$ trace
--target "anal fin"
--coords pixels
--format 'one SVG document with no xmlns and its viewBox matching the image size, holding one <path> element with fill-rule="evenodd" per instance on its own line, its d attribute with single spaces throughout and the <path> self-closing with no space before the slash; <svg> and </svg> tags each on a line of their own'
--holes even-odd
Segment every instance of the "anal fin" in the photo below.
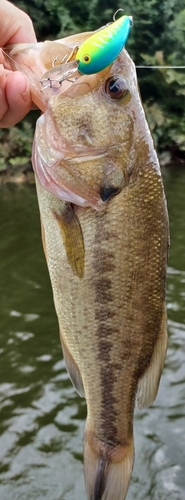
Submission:
<svg viewBox="0 0 185 500">
<path fill-rule="evenodd" d="M 85 397 L 84 388 L 81 376 L 80 371 L 74 359 L 64 341 L 62 337 L 63 336 L 60 336 L 61 340 L 62 349 L 65 362 L 67 370 L 69 374 L 69 376 L 77 392 L 81 397 Z"/>
<path fill-rule="evenodd" d="M 157 395 L 161 374 L 162 370 L 163 370 L 166 353 L 167 347 L 167 326 L 166 311 L 164 310 L 163 318 L 161 324 L 161 329 L 155 348 L 150 364 L 147 369 L 139 380 L 136 397 L 135 405 L 138 410 L 151 405 L 155 399 Z"/>
</svg>

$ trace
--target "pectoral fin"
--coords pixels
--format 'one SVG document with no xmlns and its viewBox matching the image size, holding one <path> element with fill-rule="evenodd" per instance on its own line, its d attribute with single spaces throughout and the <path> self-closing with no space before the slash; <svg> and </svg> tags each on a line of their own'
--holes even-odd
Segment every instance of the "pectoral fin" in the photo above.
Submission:
<svg viewBox="0 0 185 500">
<path fill-rule="evenodd" d="M 81 397 L 85 397 L 84 389 L 82 380 L 80 372 L 78 367 L 75 361 L 65 343 L 63 339 L 62 334 L 60 334 L 61 343 L 63 352 L 63 354 L 67 370 L 69 374 L 69 376 L 77 392 Z"/>
<path fill-rule="evenodd" d="M 66 203 L 64 210 L 59 213 L 55 211 L 54 214 L 56 218 L 59 225 L 61 231 L 64 244 L 66 251 L 68 261 L 75 276 L 76 275 L 82 279 L 84 274 L 84 260 L 85 252 L 84 245 L 83 236 L 80 224 L 71 205 Z"/>
<path fill-rule="evenodd" d="M 164 311 L 161 329 L 150 364 L 144 374 L 140 379 L 138 385 L 135 404 L 136 409 L 141 409 L 149 406 L 152 404 L 156 397 L 160 380 L 161 374 L 164 364 L 167 347 L 167 334 L 166 315 L 166 311 Z"/>
</svg>

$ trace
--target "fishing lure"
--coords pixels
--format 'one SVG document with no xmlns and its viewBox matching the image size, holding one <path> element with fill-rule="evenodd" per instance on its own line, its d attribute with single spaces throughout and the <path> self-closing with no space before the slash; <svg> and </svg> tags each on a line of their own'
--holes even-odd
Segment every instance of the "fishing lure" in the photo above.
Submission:
<svg viewBox="0 0 185 500">
<path fill-rule="evenodd" d="M 123 10 L 118 8 L 113 17 L 113 23 L 108 24 L 105 28 L 100 29 L 86 40 L 83 42 L 81 46 L 75 46 L 72 50 L 70 54 L 62 59 L 61 63 L 55 66 L 55 64 L 59 56 L 55 58 L 52 64 L 52 68 L 44 73 L 40 81 L 41 86 L 41 90 L 48 90 L 58 93 L 64 81 L 75 82 L 80 77 L 79 73 L 84 74 L 92 74 L 100 72 L 112 63 L 118 56 L 125 44 L 129 35 L 130 29 L 133 24 L 132 16 L 127 16 L 125 15 L 116 20 L 115 17 L 118 11 Z M 11 60 L 12 59 L 10 55 L 3 51 L 6 57 Z M 36 81 L 38 80 L 32 75 L 28 75 Z"/>
<path fill-rule="evenodd" d="M 76 54 L 76 60 L 78 60 L 78 71 L 84 74 L 93 74 L 101 71 L 111 64 L 117 57 L 123 48 L 126 42 L 130 32 L 130 28 L 133 24 L 132 16 L 127 16 L 125 15 L 121 17 L 116 21 L 115 19 L 115 15 L 118 11 L 114 15 L 113 19 L 114 21 L 113 23 L 108 25 L 104 28 L 95 33 L 86 40 L 80 47 Z"/>
</svg>

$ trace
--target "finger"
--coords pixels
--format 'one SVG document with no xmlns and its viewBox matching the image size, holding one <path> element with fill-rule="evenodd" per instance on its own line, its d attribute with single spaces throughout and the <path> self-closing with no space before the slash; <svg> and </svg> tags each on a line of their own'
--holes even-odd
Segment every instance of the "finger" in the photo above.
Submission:
<svg viewBox="0 0 185 500">
<path fill-rule="evenodd" d="M 27 14 L 16 7 L 11 3 L 5 0 L 1 0 L 0 5 L 0 45 L 1 47 L 9 43 L 16 43 L 27 42 L 29 43 L 36 42 L 36 38 L 31 19 L 29 17 Z"/>
<path fill-rule="evenodd" d="M 2 65 L 0 65 L 0 121 L 1 119 L 7 111 L 8 110 L 8 106 L 5 93 L 6 83 L 6 73 Z"/>
<path fill-rule="evenodd" d="M 6 90 L 3 97 L 3 93 L 2 86 L 0 92 L 1 92 L 0 99 L 1 103 L 0 112 L 0 126 L 1 128 L 12 126 L 22 120 L 26 114 L 30 111 L 32 103 L 29 85 L 26 77 L 17 71 L 13 73 L 9 73 L 6 77 Z"/>
</svg>

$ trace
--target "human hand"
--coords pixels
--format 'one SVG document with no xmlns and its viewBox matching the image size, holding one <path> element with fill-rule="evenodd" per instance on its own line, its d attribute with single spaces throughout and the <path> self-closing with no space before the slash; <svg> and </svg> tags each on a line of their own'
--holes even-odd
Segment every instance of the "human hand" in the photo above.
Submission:
<svg viewBox="0 0 185 500">
<path fill-rule="evenodd" d="M 4 128 L 12 126 L 19 122 L 30 111 L 32 103 L 29 82 L 25 75 L 18 71 L 13 72 L 7 69 L 7 64 L 0 48 L 0 127 Z M 23 42 L 32 43 L 36 42 L 36 38 L 31 19 L 22 11 L 6 0 L 0 0 L 0 47 L 10 44 Z"/>
</svg>

